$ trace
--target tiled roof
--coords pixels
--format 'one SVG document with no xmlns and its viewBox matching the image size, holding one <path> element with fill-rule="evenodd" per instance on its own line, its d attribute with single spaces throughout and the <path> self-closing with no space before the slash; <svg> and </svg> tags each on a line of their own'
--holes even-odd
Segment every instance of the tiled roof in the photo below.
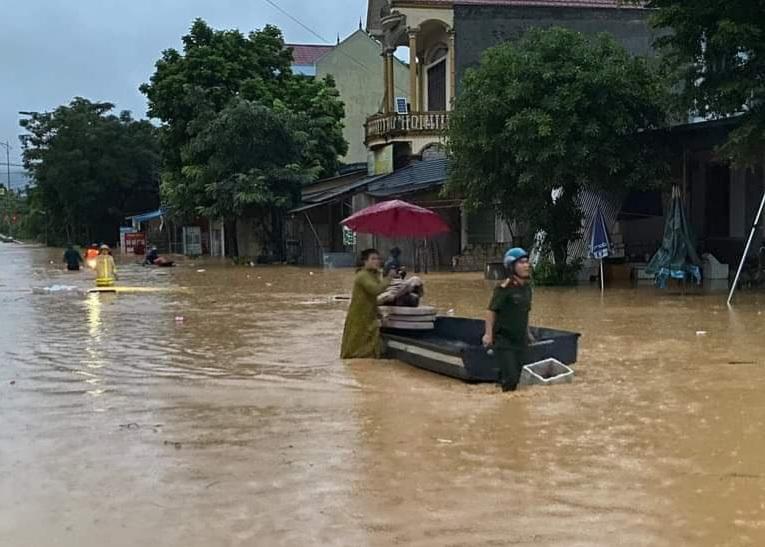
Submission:
<svg viewBox="0 0 765 547">
<path fill-rule="evenodd" d="M 293 49 L 293 64 L 302 66 L 309 65 L 314 65 L 318 60 L 320 58 L 335 47 L 331 45 L 292 44 L 286 44 L 286 47 Z"/>
<path fill-rule="evenodd" d="M 456 5 L 501 6 L 525 6 L 548 7 L 603 8 L 643 9 L 643 3 L 637 3 L 626 0 L 399 0 L 399 4 L 414 5 L 421 4 L 424 6 L 437 6 L 442 5 L 445 7 Z"/>
</svg>

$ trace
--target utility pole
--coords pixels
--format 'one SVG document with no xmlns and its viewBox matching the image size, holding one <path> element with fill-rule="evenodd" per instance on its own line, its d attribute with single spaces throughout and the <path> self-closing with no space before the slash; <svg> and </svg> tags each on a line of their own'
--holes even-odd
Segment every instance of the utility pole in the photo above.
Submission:
<svg viewBox="0 0 765 547">
<path fill-rule="evenodd" d="M 10 171 L 10 145 L 7 141 L 4 143 L 0 142 L 0 145 L 4 146 L 6 151 L 6 159 L 7 181 L 7 190 L 5 198 L 6 203 L 5 212 L 5 216 L 8 220 L 9 236 L 11 231 L 11 226 L 9 214 L 11 196 L 10 195 L 11 190 Z"/>
<path fill-rule="evenodd" d="M 4 146 L 6 150 L 6 157 L 7 179 L 7 189 L 10 193 L 11 188 L 10 173 L 10 145 L 7 141 L 4 143 L 0 141 L 0 145 Z"/>
</svg>

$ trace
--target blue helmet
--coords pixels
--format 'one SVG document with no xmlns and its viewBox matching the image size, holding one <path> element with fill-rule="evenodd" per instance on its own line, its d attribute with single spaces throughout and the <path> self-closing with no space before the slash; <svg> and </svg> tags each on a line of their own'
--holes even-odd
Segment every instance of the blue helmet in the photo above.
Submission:
<svg viewBox="0 0 765 547">
<path fill-rule="evenodd" d="M 503 262 L 506 268 L 512 269 L 516 261 L 524 258 L 528 258 L 528 253 L 524 249 L 517 247 L 509 249 L 505 254 Z"/>
</svg>

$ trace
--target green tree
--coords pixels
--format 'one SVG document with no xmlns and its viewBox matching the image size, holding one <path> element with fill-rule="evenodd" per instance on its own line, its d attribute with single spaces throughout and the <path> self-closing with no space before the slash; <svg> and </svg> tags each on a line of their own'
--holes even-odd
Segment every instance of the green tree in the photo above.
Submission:
<svg viewBox="0 0 765 547">
<path fill-rule="evenodd" d="M 543 229 L 547 235 L 546 241 L 559 267 L 565 268 L 568 242 L 579 237 L 582 216 L 577 201 L 582 189 L 620 189 L 650 184 L 660 179 L 667 170 L 649 139 L 641 135 L 641 131 L 661 126 L 665 120 L 663 86 L 644 59 L 634 58 L 608 34 L 589 37 L 559 27 L 546 30 L 532 29 L 516 43 L 507 43 L 486 51 L 479 66 L 466 74 L 450 120 L 448 149 L 451 160 L 447 191 L 463 196 L 468 208 L 491 207 L 506 220 L 523 222 L 532 235 Z"/>
<path fill-rule="evenodd" d="M 649 7 L 658 9 L 652 20 L 655 26 L 670 30 L 658 40 L 657 44 L 670 64 L 678 73 L 683 85 L 678 88 L 681 107 L 700 116 L 723 117 L 741 113 L 741 124 L 731 133 L 728 141 L 722 148 L 722 153 L 737 162 L 746 164 L 761 159 L 762 147 L 765 140 L 765 2 L 752 0 L 650 0 Z"/>
<path fill-rule="evenodd" d="M 29 207 L 28 200 L 20 191 L 14 190 L 8 191 L 5 185 L 0 185 L 0 233 L 19 239 L 31 239 L 28 229 Z"/>
<path fill-rule="evenodd" d="M 216 193 L 198 193 L 188 175 L 197 173 L 195 160 L 198 150 L 190 150 L 199 136 L 210 132 L 209 125 L 221 120 L 220 114 L 236 100 L 253 101 L 264 107 L 297 115 L 304 115 L 302 127 L 307 139 L 298 162 L 305 170 L 318 176 L 333 174 L 338 166 L 338 157 L 346 153 L 347 145 L 342 136 L 343 105 L 331 79 L 316 80 L 291 73 L 292 51 L 285 46 L 281 31 L 272 25 L 245 35 L 235 30 L 215 30 L 198 18 L 183 39 L 183 52 L 171 49 L 164 51 L 149 82 L 139 88 L 148 97 L 149 115 L 162 121 L 161 139 L 163 154 L 162 187 L 169 204 L 177 211 L 192 215 L 215 209 Z M 259 143 L 265 157 L 281 157 L 276 144 L 266 140 Z M 235 165 L 239 158 L 233 157 L 230 161 Z M 253 187 L 251 192 L 259 192 L 258 187 Z M 242 102 L 233 108 L 243 108 Z"/>
<path fill-rule="evenodd" d="M 312 168 L 318 168 L 317 176 L 329 176 L 335 174 L 339 165 L 339 158 L 347 153 L 348 145 L 343 136 L 344 105 L 341 100 L 333 78 L 329 76 L 322 80 L 301 76 L 295 76 L 289 80 L 283 91 L 284 93 L 282 106 L 296 113 L 304 115 L 304 129 L 307 135 L 307 140 L 304 152 L 305 159 L 303 163 Z"/>
<path fill-rule="evenodd" d="M 265 254 L 280 255 L 278 231 L 286 210 L 299 199 L 301 187 L 315 176 L 315 172 L 301 165 L 308 142 L 307 134 L 298 128 L 304 125 L 305 117 L 269 108 L 255 102 L 236 98 L 196 135 L 184 149 L 182 157 L 184 163 L 183 174 L 186 183 L 182 191 L 193 193 L 200 204 L 198 212 L 208 216 L 231 219 L 246 215 L 259 221 Z M 188 197 L 173 195 L 180 188 L 171 185 L 166 191 L 172 202 L 186 202 Z"/>
<path fill-rule="evenodd" d="M 34 180 L 33 202 L 37 213 L 46 217 L 52 243 L 61 243 L 67 240 L 85 242 L 96 240 L 115 241 L 124 215 L 158 206 L 159 146 L 155 128 L 147 121 L 135 121 L 127 111 L 116 115 L 110 114 L 114 107 L 111 103 L 90 101 L 77 96 L 69 105 L 60 106 L 52 112 L 36 113 L 20 122 L 27 134 L 21 135 L 24 165 Z"/>
</svg>

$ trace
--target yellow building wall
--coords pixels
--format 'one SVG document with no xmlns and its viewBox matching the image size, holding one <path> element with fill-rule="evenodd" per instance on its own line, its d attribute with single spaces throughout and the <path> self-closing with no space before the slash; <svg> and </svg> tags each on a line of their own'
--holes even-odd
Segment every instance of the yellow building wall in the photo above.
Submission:
<svg viewBox="0 0 765 547">
<path fill-rule="evenodd" d="M 400 7 L 394 7 L 394 11 L 398 12 L 406 16 L 407 26 L 411 28 L 419 27 L 424 22 L 432 20 L 441 21 L 453 29 L 454 27 L 454 21 L 453 10 L 450 8 L 422 8 Z"/>
<path fill-rule="evenodd" d="M 368 162 L 367 149 L 364 143 L 365 135 L 364 124 L 367 118 L 381 110 L 384 92 L 382 46 L 363 31 L 359 30 L 344 40 L 334 49 L 319 60 L 316 65 L 318 79 L 330 75 L 334 78 L 345 107 L 345 121 L 344 136 L 349 146 L 348 152 L 342 161 L 346 163 L 364 163 Z M 396 59 L 394 67 L 395 96 L 408 98 L 409 67 Z"/>
</svg>

